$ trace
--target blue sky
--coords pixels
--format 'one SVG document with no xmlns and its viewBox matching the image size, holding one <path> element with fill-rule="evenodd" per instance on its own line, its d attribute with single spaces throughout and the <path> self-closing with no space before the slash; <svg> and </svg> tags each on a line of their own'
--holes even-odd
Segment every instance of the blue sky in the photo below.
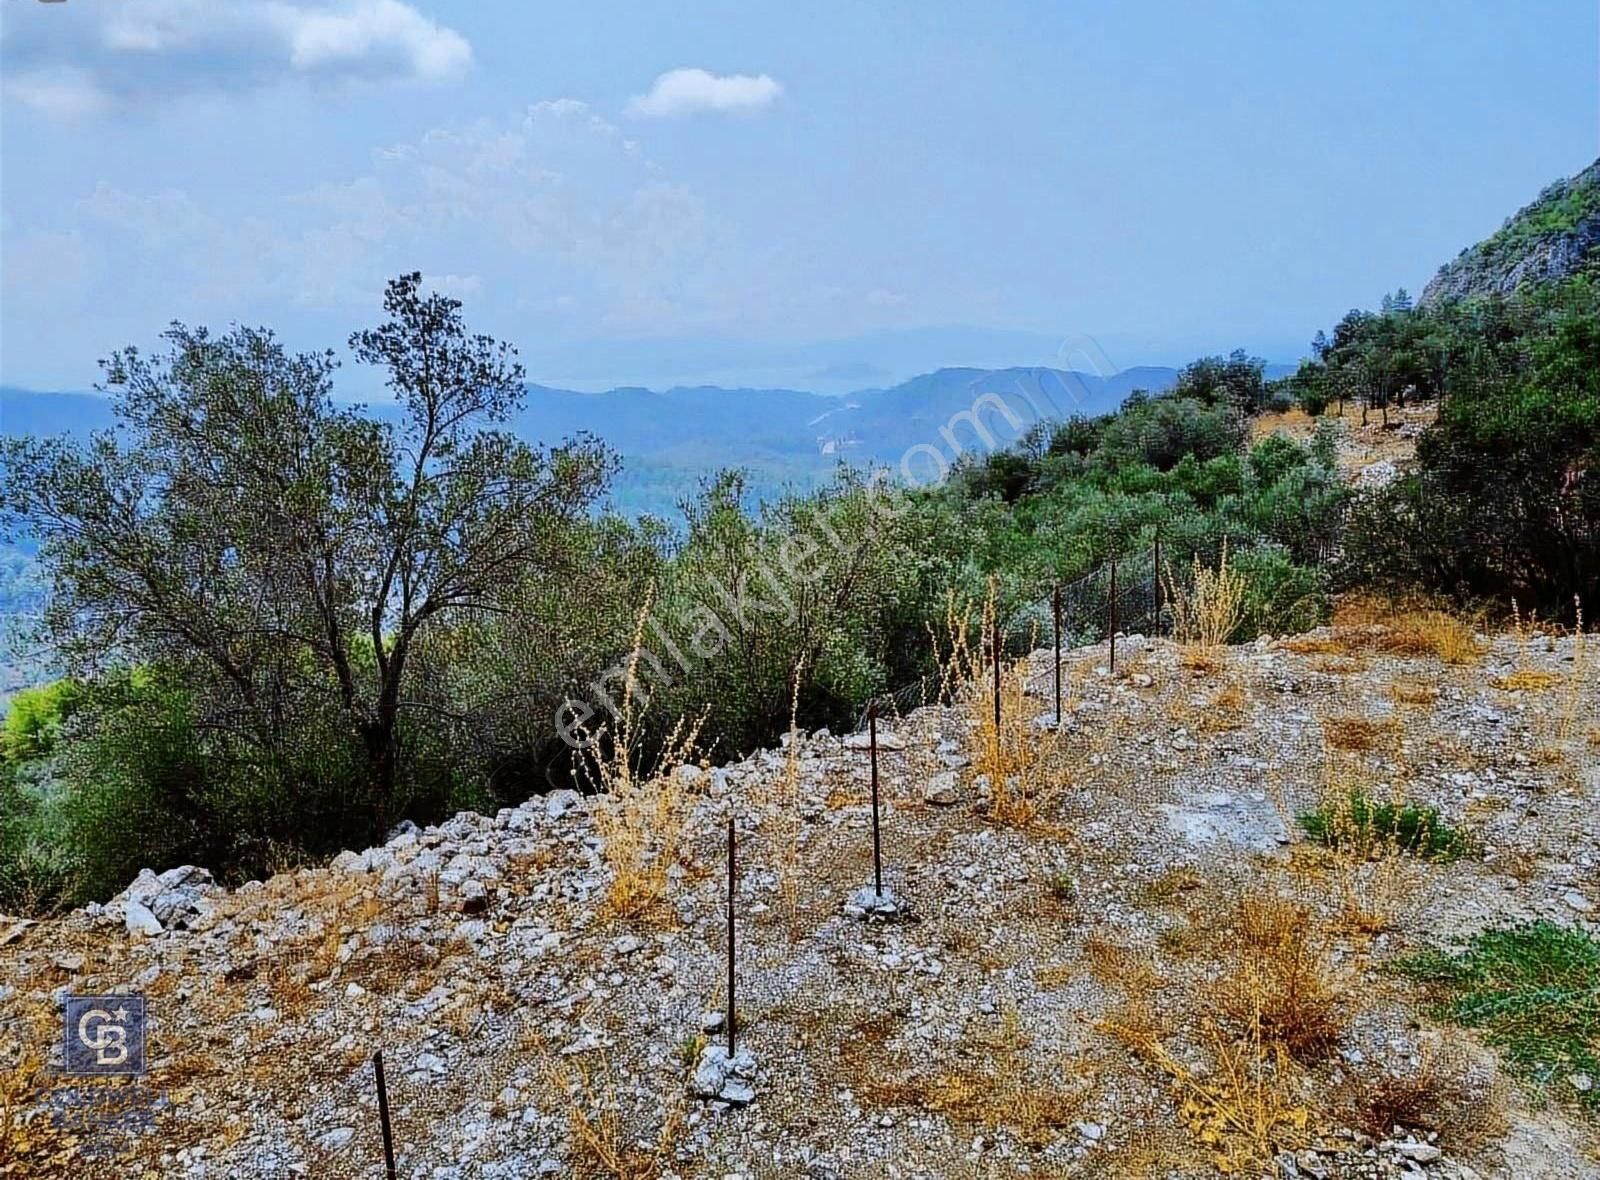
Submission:
<svg viewBox="0 0 1600 1180">
<path fill-rule="evenodd" d="M 584 388 L 697 380 L 830 387 L 876 383 L 942 364 L 1050 363 L 1069 340 L 1092 337 L 1115 366 L 1172 362 L 1241 345 L 1276 360 L 1293 360 L 1316 329 L 1400 284 L 1417 291 L 1438 264 L 1489 232 L 1551 179 L 1577 171 L 1600 154 L 1600 20 L 1594 0 L 1526 4 L 1034 3 L 452 3 L 418 0 L 0 0 L 0 382 L 44 388 L 85 388 L 111 347 L 150 343 L 165 321 L 271 323 L 296 347 L 333 346 L 374 319 L 384 277 L 413 268 L 465 301 L 474 324 L 520 345 L 532 378 Z"/>
</svg>

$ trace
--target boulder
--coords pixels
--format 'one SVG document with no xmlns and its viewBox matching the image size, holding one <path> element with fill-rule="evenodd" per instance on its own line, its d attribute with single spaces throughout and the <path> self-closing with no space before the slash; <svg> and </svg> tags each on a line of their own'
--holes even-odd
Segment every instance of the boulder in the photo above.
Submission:
<svg viewBox="0 0 1600 1180">
<path fill-rule="evenodd" d="M 163 925 L 145 905 L 136 901 L 127 901 L 124 908 L 124 920 L 128 933 L 151 937 L 163 933 Z"/>
<path fill-rule="evenodd" d="M 196 866 L 181 866 L 159 874 L 146 869 L 105 908 L 113 917 L 121 915 L 130 930 L 147 934 L 158 933 L 163 929 L 190 929 L 211 913 L 212 904 L 209 898 L 220 891 L 209 871 Z"/>
</svg>

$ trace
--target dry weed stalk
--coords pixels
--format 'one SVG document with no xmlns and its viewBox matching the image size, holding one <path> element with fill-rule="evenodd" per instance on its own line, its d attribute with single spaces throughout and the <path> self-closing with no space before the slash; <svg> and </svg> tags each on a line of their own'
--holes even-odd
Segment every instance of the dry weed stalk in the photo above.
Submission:
<svg viewBox="0 0 1600 1180">
<path fill-rule="evenodd" d="M 567 1099 L 572 1172 L 580 1180 L 656 1180 L 665 1172 L 684 1127 L 681 1106 L 670 1108 L 653 1144 L 638 1140 L 630 1141 L 614 1085 L 610 1083 L 608 1067 L 602 1066 L 608 1080 L 598 1089 L 588 1071 L 579 1065 L 570 1072 L 558 1065 L 547 1066 L 546 1078 Z"/>
<path fill-rule="evenodd" d="M 1217 1010 L 1237 1028 L 1282 1050 L 1297 1060 L 1309 1063 L 1321 1057 L 1336 1043 L 1345 1026 L 1345 1005 L 1341 987 L 1334 979 L 1311 908 L 1271 891 L 1259 890 L 1241 895 L 1231 923 L 1234 961 L 1217 982 Z"/>
<path fill-rule="evenodd" d="M 941 698 L 964 707 L 968 713 L 970 760 L 974 775 L 986 778 L 990 789 L 989 818 L 1014 827 L 1027 827 L 1037 820 L 1050 798 L 1062 785 L 1047 772 L 1059 739 L 1056 730 L 1039 731 L 1033 724 L 1027 692 L 1027 660 L 1006 664 L 1001 653 L 983 650 L 985 644 L 972 645 L 973 604 L 958 601 L 952 592 L 947 598 L 946 621 L 948 651 L 940 656 L 938 636 L 933 635 L 940 668 Z M 980 637 L 996 635 L 998 613 L 996 584 L 992 578 L 981 614 Z M 994 661 L 1000 659 L 999 679 L 998 726 Z"/>
<path fill-rule="evenodd" d="M 1184 663 L 1195 670 L 1210 671 L 1220 664 L 1220 652 L 1243 622 L 1246 585 L 1244 576 L 1230 566 L 1228 549 L 1225 542 L 1218 566 L 1214 569 L 1202 565 L 1197 555 L 1193 559 L 1191 577 L 1187 585 L 1174 577 L 1169 565 L 1165 575 L 1166 601 L 1173 615 L 1173 638 L 1181 646 Z"/>
<path fill-rule="evenodd" d="M 1513 629 L 1517 647 L 1517 658 L 1516 667 L 1510 674 L 1490 680 L 1493 687 L 1508 691 L 1542 691 L 1552 686 L 1557 680 L 1555 674 L 1533 667 L 1529 652 L 1529 638 L 1539 632 L 1536 612 L 1524 620 L 1517 601 L 1512 599 Z"/>
<path fill-rule="evenodd" d="M 639 706 L 638 664 L 643 650 L 643 630 L 653 602 L 653 594 L 648 596 L 637 617 L 631 652 L 624 678 L 622 707 L 614 731 L 598 730 L 593 746 L 602 753 L 583 765 L 600 800 L 594 814 L 595 826 L 603 841 L 602 853 L 613 875 L 602 909 L 610 917 L 638 921 L 660 921 L 673 867 L 678 863 L 688 811 L 687 789 L 679 768 L 692 764 L 704 715 L 695 721 L 680 719 L 666 737 L 649 770 L 640 768 L 643 718 L 648 705 Z"/>
<path fill-rule="evenodd" d="M 1294 1092 L 1298 1077 L 1286 1052 L 1263 1041 L 1259 1020 L 1242 1039 L 1231 1039 L 1213 1024 L 1205 1024 L 1201 1036 L 1214 1065 L 1203 1079 L 1176 1057 L 1148 1028 L 1121 1023 L 1107 1025 L 1110 1033 L 1169 1077 L 1179 1097 L 1179 1118 L 1208 1153 L 1215 1169 L 1225 1174 L 1252 1174 L 1270 1163 L 1279 1151 L 1296 1149 L 1307 1142 L 1310 1113 Z"/>
<path fill-rule="evenodd" d="M 784 773 L 780 781 L 776 812 L 777 840 L 779 851 L 778 875 L 781 895 L 791 922 L 797 913 L 799 900 L 799 848 L 802 825 L 799 809 L 799 762 L 801 735 L 798 726 L 798 712 L 800 688 L 805 663 L 803 655 L 793 670 L 792 678 L 787 753 Z"/>
<path fill-rule="evenodd" d="M 1311 1113 L 1301 1098 L 1302 1076 L 1295 1059 L 1324 1055 L 1342 1030 L 1341 1005 L 1316 940 L 1310 911 L 1277 894 L 1256 891 L 1242 897 L 1226 926 L 1229 937 L 1209 949 L 1224 955 L 1223 969 L 1204 976 L 1211 991 L 1205 998 L 1214 1015 L 1200 1017 L 1184 1039 L 1203 1049 L 1210 1065 L 1202 1074 L 1169 1051 L 1164 1030 L 1151 999 L 1149 974 L 1140 970 L 1129 952 L 1109 946 L 1086 945 L 1092 972 L 1125 988 L 1128 1000 L 1101 1028 L 1167 1076 L 1177 1093 L 1180 1120 L 1217 1170 L 1226 1174 L 1256 1174 L 1282 1151 L 1297 1149 L 1307 1141 Z"/>
<path fill-rule="evenodd" d="M 1584 629 L 1583 611 L 1581 598 L 1574 595 L 1574 605 L 1576 625 L 1574 658 L 1571 671 L 1564 681 L 1557 735 L 1559 740 L 1566 740 L 1574 734 L 1584 683 L 1589 676 L 1587 635 Z"/>
</svg>

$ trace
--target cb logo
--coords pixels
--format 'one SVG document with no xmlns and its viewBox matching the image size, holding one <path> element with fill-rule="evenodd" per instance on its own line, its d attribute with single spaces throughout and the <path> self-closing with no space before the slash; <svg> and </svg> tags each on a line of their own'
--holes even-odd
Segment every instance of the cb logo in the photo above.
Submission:
<svg viewBox="0 0 1600 1180">
<path fill-rule="evenodd" d="M 65 1002 L 65 1072 L 78 1075 L 119 1076 L 141 1075 L 144 1071 L 145 1000 L 143 996 L 108 995 L 104 996 L 67 996 Z"/>
</svg>

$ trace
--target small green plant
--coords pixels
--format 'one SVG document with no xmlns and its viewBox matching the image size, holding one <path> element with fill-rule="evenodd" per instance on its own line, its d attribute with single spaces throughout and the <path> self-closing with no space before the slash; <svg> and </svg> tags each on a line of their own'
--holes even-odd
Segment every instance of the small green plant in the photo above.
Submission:
<svg viewBox="0 0 1600 1180">
<path fill-rule="evenodd" d="M 1051 874 L 1045 881 L 1045 889 L 1048 895 L 1056 901 L 1065 904 L 1072 904 L 1077 899 L 1077 886 L 1074 878 L 1062 870 Z"/>
<path fill-rule="evenodd" d="M 708 1043 L 706 1034 L 697 1032 L 684 1038 L 680 1043 L 678 1049 L 678 1055 L 680 1062 L 685 1068 L 694 1069 Z"/>
<path fill-rule="evenodd" d="M 1467 836 L 1445 822 L 1434 807 L 1374 800 L 1360 789 L 1351 791 L 1342 805 L 1324 807 L 1298 817 L 1298 825 L 1310 840 L 1340 850 L 1361 852 L 1370 857 L 1379 856 L 1390 850 L 1404 852 L 1437 861 L 1451 861 L 1471 852 L 1471 843 Z"/>
<path fill-rule="evenodd" d="M 1540 1085 L 1559 1084 L 1561 1090 L 1591 1109 L 1600 1109 L 1600 948 L 1600 942 L 1587 932 L 1540 920 L 1481 931 L 1455 953 L 1434 949 L 1402 960 L 1393 968 L 1399 975 L 1437 985 L 1448 994 L 1438 1013 L 1454 1023 L 1481 1030 L 1492 1044 L 1504 1049 L 1514 1068 Z"/>
</svg>

